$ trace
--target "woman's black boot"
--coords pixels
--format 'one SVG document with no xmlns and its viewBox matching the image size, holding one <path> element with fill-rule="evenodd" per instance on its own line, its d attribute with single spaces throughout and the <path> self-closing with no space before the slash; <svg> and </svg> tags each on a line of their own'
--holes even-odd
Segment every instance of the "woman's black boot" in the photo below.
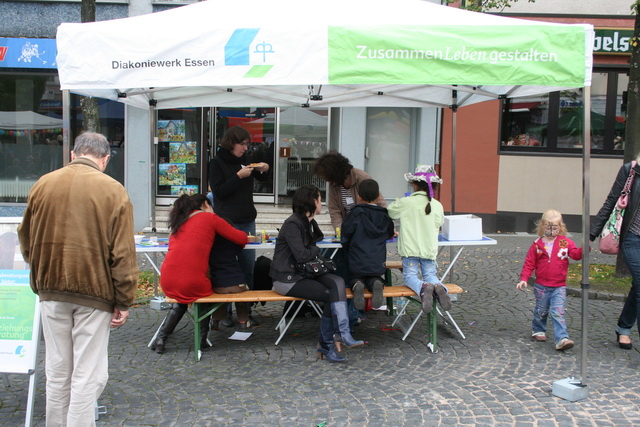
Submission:
<svg viewBox="0 0 640 427">
<path fill-rule="evenodd" d="M 174 303 L 172 307 L 163 322 L 158 333 L 158 335 L 154 343 L 151 348 L 158 353 L 163 353 L 165 349 L 165 342 L 167 338 L 173 331 L 187 310 L 188 306 L 187 304 Z"/>
</svg>

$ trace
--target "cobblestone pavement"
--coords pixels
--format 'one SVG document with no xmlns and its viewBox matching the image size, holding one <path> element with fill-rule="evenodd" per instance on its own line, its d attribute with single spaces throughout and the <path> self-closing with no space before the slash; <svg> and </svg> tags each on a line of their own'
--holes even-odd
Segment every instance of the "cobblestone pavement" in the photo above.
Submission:
<svg viewBox="0 0 640 427">
<path fill-rule="evenodd" d="M 568 329 L 577 346 L 564 353 L 555 351 L 553 342 L 535 343 L 529 338 L 533 293 L 515 290 L 518 275 L 532 236 L 500 235 L 496 246 L 467 247 L 456 266 L 454 282 L 466 289 L 450 311 L 466 335 L 464 341 L 451 326 L 439 321 L 439 353 L 430 353 L 425 345 L 424 321 L 403 343 L 400 330 L 389 327 L 390 319 L 384 312 L 368 312 L 366 320 L 353 330 L 356 337 L 370 341 L 365 348 L 350 350 L 348 363 L 336 364 L 316 360 L 315 345 L 319 326 L 317 318 L 298 318 L 285 338 L 275 347 L 275 326 L 283 303 L 270 303 L 253 311 L 262 322 L 246 342 L 227 340 L 233 329 L 210 333 L 215 347 L 204 352 L 201 362 L 193 362 L 192 327 L 184 318 L 168 341 L 165 354 L 158 355 L 146 346 L 165 314 L 143 305 L 132 310 L 132 317 L 125 326 L 112 332 L 110 348 L 110 380 L 98 404 L 106 406 L 107 415 L 101 415 L 97 425 L 154 426 L 282 425 L 287 426 L 329 426 L 503 425 L 507 426 L 640 425 L 639 350 L 624 351 L 617 346 L 613 329 L 622 306 L 620 301 L 590 300 L 588 304 L 588 345 L 587 370 L 588 399 L 573 403 L 550 395 L 552 382 L 580 374 L 582 298 L 569 297 L 566 304 Z M 9 375 L 10 387 L 0 388 L 0 425 L 21 425 L 24 421 L 28 384 L 27 376 Z M 44 379 L 39 377 L 34 416 L 36 425 L 44 425 Z M 593 251 L 593 263 L 602 256 Z"/>
</svg>

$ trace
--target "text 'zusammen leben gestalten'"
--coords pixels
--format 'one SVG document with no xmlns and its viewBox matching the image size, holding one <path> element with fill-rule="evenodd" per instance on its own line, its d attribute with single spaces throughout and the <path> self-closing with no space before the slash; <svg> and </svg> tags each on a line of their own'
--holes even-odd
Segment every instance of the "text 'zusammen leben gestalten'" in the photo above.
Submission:
<svg viewBox="0 0 640 427">
<path fill-rule="evenodd" d="M 183 58 L 185 59 L 161 60 L 131 61 L 124 61 L 112 60 L 112 69 L 129 69 L 152 68 L 188 67 L 203 67 L 214 66 L 215 64 L 214 59 L 199 59 Z"/>
</svg>

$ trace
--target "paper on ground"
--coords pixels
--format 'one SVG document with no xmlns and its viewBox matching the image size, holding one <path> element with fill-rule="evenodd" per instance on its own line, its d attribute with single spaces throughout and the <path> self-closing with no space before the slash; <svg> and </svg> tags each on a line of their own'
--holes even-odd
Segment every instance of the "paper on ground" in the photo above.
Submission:
<svg viewBox="0 0 640 427">
<path fill-rule="evenodd" d="M 248 339 L 252 334 L 251 332 L 235 332 L 234 334 L 229 337 L 229 339 L 234 340 L 239 340 L 244 341 Z"/>
</svg>

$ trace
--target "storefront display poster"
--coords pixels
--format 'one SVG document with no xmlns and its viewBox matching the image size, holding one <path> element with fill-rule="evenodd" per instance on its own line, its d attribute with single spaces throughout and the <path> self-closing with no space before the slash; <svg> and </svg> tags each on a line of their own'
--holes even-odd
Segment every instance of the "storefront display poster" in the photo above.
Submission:
<svg viewBox="0 0 640 427">
<path fill-rule="evenodd" d="M 185 128 L 185 120 L 158 120 L 158 141 L 161 142 L 171 142 L 169 141 L 184 142 L 186 133 Z"/>
<path fill-rule="evenodd" d="M 159 172 L 158 179 L 159 185 L 186 185 L 186 164 L 167 163 L 159 165 Z"/>
<path fill-rule="evenodd" d="M 193 164 L 197 163 L 197 146 L 196 142 L 170 142 L 170 163 L 186 163 Z"/>
<path fill-rule="evenodd" d="M 182 195 L 186 195 L 190 196 L 198 193 L 198 186 L 196 185 L 188 185 L 178 186 L 175 185 L 171 186 L 171 195 L 181 196 Z"/>
</svg>

